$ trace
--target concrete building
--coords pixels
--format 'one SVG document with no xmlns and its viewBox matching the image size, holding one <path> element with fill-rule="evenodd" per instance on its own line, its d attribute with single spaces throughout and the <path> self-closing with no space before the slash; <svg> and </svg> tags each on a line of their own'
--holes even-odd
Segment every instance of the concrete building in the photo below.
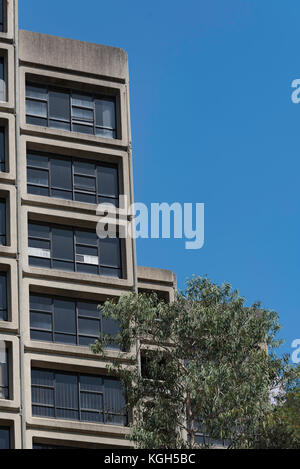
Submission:
<svg viewBox="0 0 300 469">
<path fill-rule="evenodd" d="M 130 291 L 155 291 L 168 301 L 172 301 L 175 287 L 175 277 L 172 272 L 136 266 L 135 242 L 130 239 L 100 240 L 96 237 L 97 203 L 110 201 L 117 206 L 119 231 L 132 222 L 127 210 L 118 211 L 119 195 L 124 194 L 128 199 L 128 207 L 133 201 L 133 194 L 128 65 L 127 54 L 121 49 L 18 30 L 17 1 L 0 0 L 0 345 L 0 448 L 80 447 L 87 448 L 129 448 L 127 418 L 123 410 L 123 397 L 118 380 L 107 377 L 105 371 L 106 363 L 91 353 L 89 346 L 102 331 L 111 330 L 115 325 L 102 320 L 97 304 Z M 109 353 L 112 358 L 118 351 L 111 349 Z"/>
</svg>

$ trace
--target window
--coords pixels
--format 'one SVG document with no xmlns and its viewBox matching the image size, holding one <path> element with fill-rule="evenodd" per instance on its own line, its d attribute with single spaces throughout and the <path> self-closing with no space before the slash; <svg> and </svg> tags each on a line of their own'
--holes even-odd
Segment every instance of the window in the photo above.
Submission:
<svg viewBox="0 0 300 469">
<path fill-rule="evenodd" d="M 5 58 L 2 56 L 0 56 L 0 101 L 6 101 L 6 91 L 5 74 Z"/>
<path fill-rule="evenodd" d="M 5 139 L 5 129 L 2 127 L 0 127 L 0 172 L 5 172 L 6 170 L 6 158 Z"/>
<path fill-rule="evenodd" d="M 204 446 L 209 445 L 213 447 L 221 447 L 225 448 L 225 447 L 229 446 L 230 443 L 228 439 L 217 439 L 211 438 L 208 434 L 206 430 L 206 427 L 201 420 L 202 419 L 197 418 L 194 420 L 195 438 L 195 443 L 199 445 Z"/>
<path fill-rule="evenodd" d="M 195 443 L 202 446 L 205 445 L 209 445 L 215 447 L 227 447 L 230 443 L 228 439 L 218 439 L 220 440 L 210 438 L 209 436 L 200 432 L 195 434 Z"/>
<path fill-rule="evenodd" d="M 72 450 L 93 449 L 116 449 L 114 448 L 116 447 L 100 445 L 102 446 L 95 446 L 94 444 L 90 444 L 83 446 L 80 443 L 80 447 L 75 441 L 75 446 L 69 446 L 61 444 L 61 442 L 57 442 L 57 444 L 42 443 L 38 442 L 34 442 L 32 448 L 32 449 L 37 450 Z M 63 443 L 67 443 L 69 444 L 70 443 L 66 441 Z"/>
<path fill-rule="evenodd" d="M 4 273 L 0 272 L 0 321 L 7 321 L 8 319 L 7 295 L 7 277 L 6 273 Z"/>
<path fill-rule="evenodd" d="M 56 156 L 40 153 L 28 153 L 27 158 L 27 183 L 28 193 L 45 196 L 54 197 L 96 204 L 105 203 L 111 203 L 117 207 L 119 202 L 118 167 L 114 165 L 99 164 L 94 162 Z"/>
<path fill-rule="evenodd" d="M 165 377 L 165 373 L 167 365 L 168 359 L 167 361 L 166 353 L 158 350 L 152 351 L 154 350 L 147 350 L 145 349 L 141 351 L 141 376 L 145 379 L 157 381 L 164 381 Z"/>
<path fill-rule="evenodd" d="M 127 425 L 126 405 L 123 391 L 119 380 L 114 378 L 57 371 L 36 369 L 32 369 L 32 412 L 34 416 L 62 419 L 75 420 L 120 425 Z"/>
<path fill-rule="evenodd" d="M 71 90 L 66 90 L 44 86 L 38 86 L 34 84 L 26 84 L 26 120 L 28 124 L 38 125 L 99 136 L 113 139 L 116 138 L 116 123 L 115 108 L 116 106 L 114 97 L 99 96 L 79 93 Z"/>
<path fill-rule="evenodd" d="M 6 202 L 4 199 L 0 199 L 0 245 L 6 245 Z"/>
<path fill-rule="evenodd" d="M 117 335 L 119 331 L 119 327 L 117 323 L 111 319 L 102 318 L 101 312 L 98 308 L 98 303 L 78 300 L 66 299 L 59 297 L 44 296 L 32 294 L 30 296 L 30 313 L 31 339 L 52 342 L 56 342 L 84 346 L 88 346 L 96 341 L 100 336 L 100 334 L 112 334 Z M 118 346 L 111 343 L 110 348 L 115 348 Z"/>
<path fill-rule="evenodd" d="M 10 428 L 5 426 L 0 426 L 0 450 L 2 449 L 4 450 L 9 449 L 11 448 L 10 437 Z"/>
<path fill-rule="evenodd" d="M 5 30 L 5 0 L 0 0 L 0 32 L 4 32 Z"/>
<path fill-rule="evenodd" d="M 76 447 L 71 447 L 60 445 L 56 445 L 40 443 L 33 443 L 33 448 L 31 449 L 38 450 L 66 450 L 81 449 Z"/>
<path fill-rule="evenodd" d="M 5 347 L 5 342 L 0 341 L 0 399 L 9 399 L 9 379 L 8 354 L 8 350 L 6 346 Z M 4 347 L 1 347 L 3 343 Z"/>
<path fill-rule="evenodd" d="M 63 228 L 59 225 L 50 225 L 34 223 L 29 223 L 29 239 L 28 243 L 29 265 L 68 271 L 111 276 L 121 278 L 122 273 L 121 264 L 121 254 L 120 239 L 116 238 L 98 239 L 96 232 L 72 228 Z"/>
</svg>

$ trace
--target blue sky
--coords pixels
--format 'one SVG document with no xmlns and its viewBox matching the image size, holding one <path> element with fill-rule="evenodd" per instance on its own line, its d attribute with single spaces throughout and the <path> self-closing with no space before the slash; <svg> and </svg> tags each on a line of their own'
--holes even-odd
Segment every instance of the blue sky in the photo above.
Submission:
<svg viewBox="0 0 300 469">
<path fill-rule="evenodd" d="M 191 274 L 207 274 L 216 282 L 229 281 L 250 302 L 261 300 L 264 307 L 278 311 L 283 329 L 280 335 L 287 340 L 282 351 L 291 352 L 291 341 L 300 337 L 299 290 L 300 275 L 299 242 L 300 235 L 299 212 L 300 199 L 299 184 L 300 162 L 300 106 L 291 102 L 292 81 L 300 77 L 300 4 L 298 0 L 274 0 L 270 2 L 258 0 L 171 0 L 144 2 L 135 0 L 107 2 L 86 0 L 83 8 L 80 0 L 54 0 L 47 2 L 36 0 L 19 0 L 20 28 L 120 47 L 128 51 L 130 63 L 134 177 L 136 202 L 205 202 L 205 246 L 198 251 L 186 251 L 183 240 L 138 240 L 138 264 L 170 269 L 177 273 L 179 288 Z"/>
</svg>

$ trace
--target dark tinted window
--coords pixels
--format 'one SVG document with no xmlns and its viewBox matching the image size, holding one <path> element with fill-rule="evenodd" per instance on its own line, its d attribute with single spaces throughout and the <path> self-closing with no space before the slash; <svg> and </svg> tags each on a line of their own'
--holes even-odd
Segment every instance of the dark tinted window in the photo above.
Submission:
<svg viewBox="0 0 300 469">
<path fill-rule="evenodd" d="M 229 446 L 231 442 L 227 439 L 217 439 L 211 438 L 208 434 L 206 427 L 203 422 L 199 418 L 195 418 L 193 423 L 195 431 L 195 443 L 201 445 L 201 446 L 205 445 L 209 445 L 213 447 L 225 448 Z"/>
<path fill-rule="evenodd" d="M 9 375 L 8 356 L 9 356 L 8 351 L 6 347 L 2 347 L 3 341 L 2 344 L 0 342 L 0 399 L 9 399 Z"/>
<path fill-rule="evenodd" d="M 52 267 L 51 260 L 51 255 L 50 228 L 49 226 L 32 223 L 29 223 L 28 227 L 29 231 L 28 248 L 29 260 L 29 264 L 35 266 L 50 268 Z"/>
<path fill-rule="evenodd" d="M 100 334 L 112 334 L 117 335 L 119 332 L 119 325 L 115 321 L 102 318 L 101 312 L 98 307 L 98 303 L 68 299 L 64 299 L 57 297 L 42 296 L 30 294 L 30 311 L 31 339 L 36 340 L 64 343 L 85 346 L 92 344 L 99 338 Z M 116 348 L 116 345 L 111 344 L 108 348 Z"/>
<path fill-rule="evenodd" d="M 73 230 L 54 227 L 51 229 L 52 235 L 52 248 L 53 268 L 63 270 L 67 270 L 74 271 L 74 237 Z"/>
<path fill-rule="evenodd" d="M 205 445 L 209 445 L 213 447 L 226 448 L 228 445 L 229 447 L 230 441 L 227 439 L 222 439 L 218 440 L 211 438 L 207 435 L 201 433 L 197 433 L 196 435 L 195 433 L 195 443 L 201 445 L 201 446 Z"/>
<path fill-rule="evenodd" d="M 118 277 L 121 270 L 121 262 L 120 243 L 117 243 L 115 239 L 106 238 L 106 239 L 101 240 L 101 247 L 100 251 L 101 259 L 101 264 L 100 273 L 103 275 L 115 276 Z"/>
<path fill-rule="evenodd" d="M 6 158 L 5 139 L 5 129 L 2 127 L 0 127 L 0 171 L 2 172 L 6 171 Z"/>
<path fill-rule="evenodd" d="M 10 441 L 10 429 L 11 428 L 7 427 L 0 426 L 0 451 L 1 449 L 5 450 L 6 449 L 10 449 L 11 446 Z"/>
<path fill-rule="evenodd" d="M 2 199 L 0 199 L 0 244 L 2 245 L 6 245 L 7 242 L 6 237 L 6 201 Z"/>
<path fill-rule="evenodd" d="M 141 371 L 142 377 L 146 379 L 157 380 L 163 381 L 164 380 L 166 364 L 167 364 L 167 359 L 164 352 L 159 352 L 159 357 L 157 356 L 158 352 L 156 352 L 149 350 L 142 350 L 141 355 Z M 157 366 L 153 367 L 152 364 L 154 355 L 155 357 L 155 362 Z"/>
<path fill-rule="evenodd" d="M 7 321 L 8 319 L 7 298 L 7 274 L 5 273 L 1 273 L 0 271 L 0 321 Z"/>
<path fill-rule="evenodd" d="M 0 31 L 3 32 L 5 31 L 5 12 L 4 7 L 5 9 L 6 0 L 0 0 Z"/>
<path fill-rule="evenodd" d="M 70 121 L 70 101 L 69 94 L 64 92 L 58 91 L 48 91 L 49 101 L 49 115 L 51 119 L 68 122 Z"/>
<path fill-rule="evenodd" d="M 32 411 L 33 415 L 61 419 L 76 420 L 120 425 L 127 425 L 127 419 L 125 399 L 121 384 L 118 379 L 101 376 L 89 375 L 48 370 L 32 369 L 31 379 L 32 381 Z"/>
<path fill-rule="evenodd" d="M 26 119 L 29 124 L 45 126 L 66 130 L 96 135 L 108 138 L 117 138 L 116 133 L 115 97 L 103 97 L 87 94 L 80 94 L 71 90 L 63 90 L 32 84 L 26 84 Z"/>
<path fill-rule="evenodd" d="M 50 175 L 51 185 L 52 190 L 50 194 L 51 196 L 63 198 L 68 199 L 72 199 L 72 161 L 68 160 L 49 158 Z"/>
<path fill-rule="evenodd" d="M 29 238 L 28 243 L 29 265 L 56 269 L 62 270 L 118 277 L 122 277 L 120 240 L 117 238 L 100 240 L 97 236 L 96 232 L 69 228 L 62 228 L 57 225 L 48 226 L 43 224 L 29 223 Z"/>
<path fill-rule="evenodd" d="M 0 101 L 6 101 L 6 90 L 5 73 L 5 59 L 4 57 L 0 57 Z"/>
<path fill-rule="evenodd" d="M 34 443 L 33 445 L 33 449 L 36 450 L 69 450 L 80 449 L 76 447 L 71 447 L 60 445 L 54 445 L 38 443 Z"/>
<path fill-rule="evenodd" d="M 27 187 L 29 193 L 72 200 L 82 201 L 88 203 L 110 203 L 118 207 L 119 199 L 118 167 L 114 165 L 101 164 L 90 161 L 85 161 L 74 159 L 70 157 L 66 158 L 44 154 L 30 153 L 27 156 Z"/>
</svg>

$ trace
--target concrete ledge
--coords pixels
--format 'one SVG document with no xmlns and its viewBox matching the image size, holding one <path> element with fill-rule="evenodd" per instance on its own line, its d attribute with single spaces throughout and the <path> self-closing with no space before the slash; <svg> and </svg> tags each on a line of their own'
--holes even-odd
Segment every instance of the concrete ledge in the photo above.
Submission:
<svg viewBox="0 0 300 469">
<path fill-rule="evenodd" d="M 12 449 L 21 449 L 22 447 L 21 432 L 21 416 L 11 412 L 1 412 L 0 415 L 0 426 L 4 425 L 9 427 L 11 432 L 12 445 Z"/>
<path fill-rule="evenodd" d="M 79 434 L 69 431 L 70 432 L 61 431 L 57 428 L 53 429 L 32 429 L 28 428 L 26 433 L 27 443 L 27 449 L 31 449 L 34 443 L 41 444 L 50 444 L 61 446 L 73 447 L 77 449 L 102 449 L 106 448 L 115 449 L 119 448 L 122 449 L 129 449 L 134 447 L 133 443 L 123 437 L 112 437 L 104 435 Z"/>
<path fill-rule="evenodd" d="M 119 289 L 126 290 L 132 290 L 133 284 L 129 280 L 101 275 L 75 272 L 71 272 L 67 271 L 43 268 L 35 267 L 29 267 L 23 269 L 23 276 L 26 277 L 49 280 L 54 280 L 60 282 L 67 280 L 69 286 L 69 290 L 72 291 L 71 285 L 79 283 L 88 285 L 101 286 L 108 286 L 111 288 Z"/>
<path fill-rule="evenodd" d="M 0 417 L 2 413 L 2 412 L 6 411 L 10 412 L 11 411 L 15 413 L 19 413 L 20 411 L 20 406 L 15 404 L 13 401 L 8 400 L 0 399 Z"/>
<path fill-rule="evenodd" d="M 138 281 L 141 282 L 160 284 L 160 283 L 165 284 L 171 285 L 175 287 L 176 285 L 176 275 L 172 271 L 168 270 L 154 268 L 148 267 L 143 267 L 139 266 L 137 270 L 138 277 Z"/>
<path fill-rule="evenodd" d="M 127 53 L 122 49 L 64 38 L 28 31 L 21 30 L 19 33 L 19 57 L 22 62 L 57 68 L 61 68 L 86 74 L 92 74 L 103 77 L 107 77 L 124 82 L 128 80 L 128 60 Z"/>
<path fill-rule="evenodd" d="M 82 435 L 87 434 L 102 435 L 113 438 L 124 438 L 128 435 L 130 431 L 128 427 L 121 427 L 123 426 L 104 424 L 75 421 L 52 419 L 40 417 L 32 417 L 27 419 L 27 427 L 31 428 L 50 429 L 55 431 L 59 431 L 79 433 Z"/>
<path fill-rule="evenodd" d="M 87 360 L 94 360 L 98 365 L 101 360 L 101 363 L 109 362 L 113 359 L 119 359 L 119 362 L 130 363 L 130 360 L 136 359 L 136 355 L 132 353 L 127 353 L 123 352 L 120 356 L 120 352 L 112 349 L 107 349 L 105 357 L 100 356 L 93 353 L 89 347 L 78 346 L 72 345 L 67 345 L 54 342 L 46 342 L 25 340 L 25 352 L 38 353 L 43 353 L 48 355 L 76 357 L 77 358 Z"/>
</svg>

